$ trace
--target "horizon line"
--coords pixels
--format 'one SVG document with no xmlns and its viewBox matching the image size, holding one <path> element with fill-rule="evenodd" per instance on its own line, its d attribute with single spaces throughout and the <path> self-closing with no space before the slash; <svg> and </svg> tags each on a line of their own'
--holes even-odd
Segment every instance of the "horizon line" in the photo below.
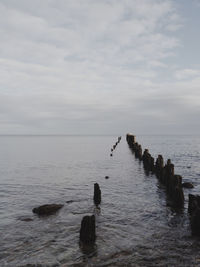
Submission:
<svg viewBox="0 0 200 267">
<path fill-rule="evenodd" d="M 101 133 L 97 134 L 71 134 L 73 133 L 67 134 L 33 134 L 29 134 L 24 133 L 20 134 L 0 134 L 0 136 L 122 136 L 127 134 L 129 133 L 121 134 L 117 133 L 105 134 Z M 159 133 L 161 134 L 155 133 L 151 133 L 147 134 L 141 133 L 130 133 L 136 136 L 189 136 L 191 135 L 196 136 L 200 135 L 199 133 L 165 133 Z"/>
</svg>

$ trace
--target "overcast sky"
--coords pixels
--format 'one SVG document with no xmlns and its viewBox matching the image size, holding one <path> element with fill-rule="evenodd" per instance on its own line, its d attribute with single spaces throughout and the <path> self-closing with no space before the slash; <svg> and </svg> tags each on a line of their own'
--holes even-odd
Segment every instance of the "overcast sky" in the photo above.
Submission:
<svg viewBox="0 0 200 267">
<path fill-rule="evenodd" d="M 200 1 L 196 0 L 59 0 L 0 0 L 0 134 L 123 134 L 129 132 L 140 134 L 196 134 L 200 132 Z"/>
</svg>

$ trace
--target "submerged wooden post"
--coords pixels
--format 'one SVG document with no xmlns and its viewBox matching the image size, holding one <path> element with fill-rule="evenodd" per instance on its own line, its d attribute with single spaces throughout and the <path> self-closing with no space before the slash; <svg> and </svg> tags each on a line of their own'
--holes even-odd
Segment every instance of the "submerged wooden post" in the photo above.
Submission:
<svg viewBox="0 0 200 267">
<path fill-rule="evenodd" d="M 101 191 L 98 183 L 95 183 L 94 186 L 94 197 L 93 198 L 95 205 L 99 205 L 101 202 Z"/>
<path fill-rule="evenodd" d="M 80 241 L 84 243 L 85 244 L 93 244 L 95 242 L 96 236 L 95 216 L 94 215 L 90 216 L 84 216 L 81 222 L 80 237 Z"/>
</svg>

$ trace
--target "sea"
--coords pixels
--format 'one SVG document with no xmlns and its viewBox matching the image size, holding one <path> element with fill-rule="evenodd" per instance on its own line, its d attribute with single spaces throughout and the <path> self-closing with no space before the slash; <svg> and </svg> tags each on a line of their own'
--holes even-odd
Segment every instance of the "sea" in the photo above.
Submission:
<svg viewBox="0 0 200 267">
<path fill-rule="evenodd" d="M 154 174 L 147 174 L 144 170 L 142 162 L 135 158 L 126 141 L 126 134 L 123 133 L 121 141 L 111 155 L 111 149 L 118 139 L 118 135 L 102 136 L 83 136 L 79 135 L 53 136 L 25 136 L 0 136 L 0 266 L 60 266 L 64 267 L 73 266 L 190 266 L 200 266 L 200 238 L 192 235 L 187 209 L 188 205 L 188 194 L 200 194 L 200 135 L 136 135 L 136 141 L 141 144 L 143 149 L 147 148 L 155 159 L 160 153 L 166 162 L 169 158 L 175 166 L 175 173 L 183 176 L 183 182 L 190 182 L 194 185 L 194 189 L 184 189 L 185 203 L 184 208 L 180 211 L 175 210 L 170 206 L 164 186 L 160 183 Z M 86 215 L 95 215 L 96 221 L 96 240 L 93 246 L 86 248 L 79 243 L 79 234 L 82 218 Z M 32 209 L 41 205 L 54 203 L 65 205 L 56 214 L 40 217 L 33 213 Z M 101 203 L 98 208 L 93 204 L 94 183 L 98 183 L 101 189 Z"/>
</svg>

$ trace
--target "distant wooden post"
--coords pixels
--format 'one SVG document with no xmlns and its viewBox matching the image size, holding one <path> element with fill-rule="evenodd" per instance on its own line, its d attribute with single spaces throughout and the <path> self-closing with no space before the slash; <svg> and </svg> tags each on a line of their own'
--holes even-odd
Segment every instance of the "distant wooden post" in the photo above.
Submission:
<svg viewBox="0 0 200 267">
<path fill-rule="evenodd" d="M 101 202 L 101 191 L 98 183 L 95 183 L 94 186 L 94 197 L 93 198 L 95 205 L 99 205 Z"/>
</svg>

